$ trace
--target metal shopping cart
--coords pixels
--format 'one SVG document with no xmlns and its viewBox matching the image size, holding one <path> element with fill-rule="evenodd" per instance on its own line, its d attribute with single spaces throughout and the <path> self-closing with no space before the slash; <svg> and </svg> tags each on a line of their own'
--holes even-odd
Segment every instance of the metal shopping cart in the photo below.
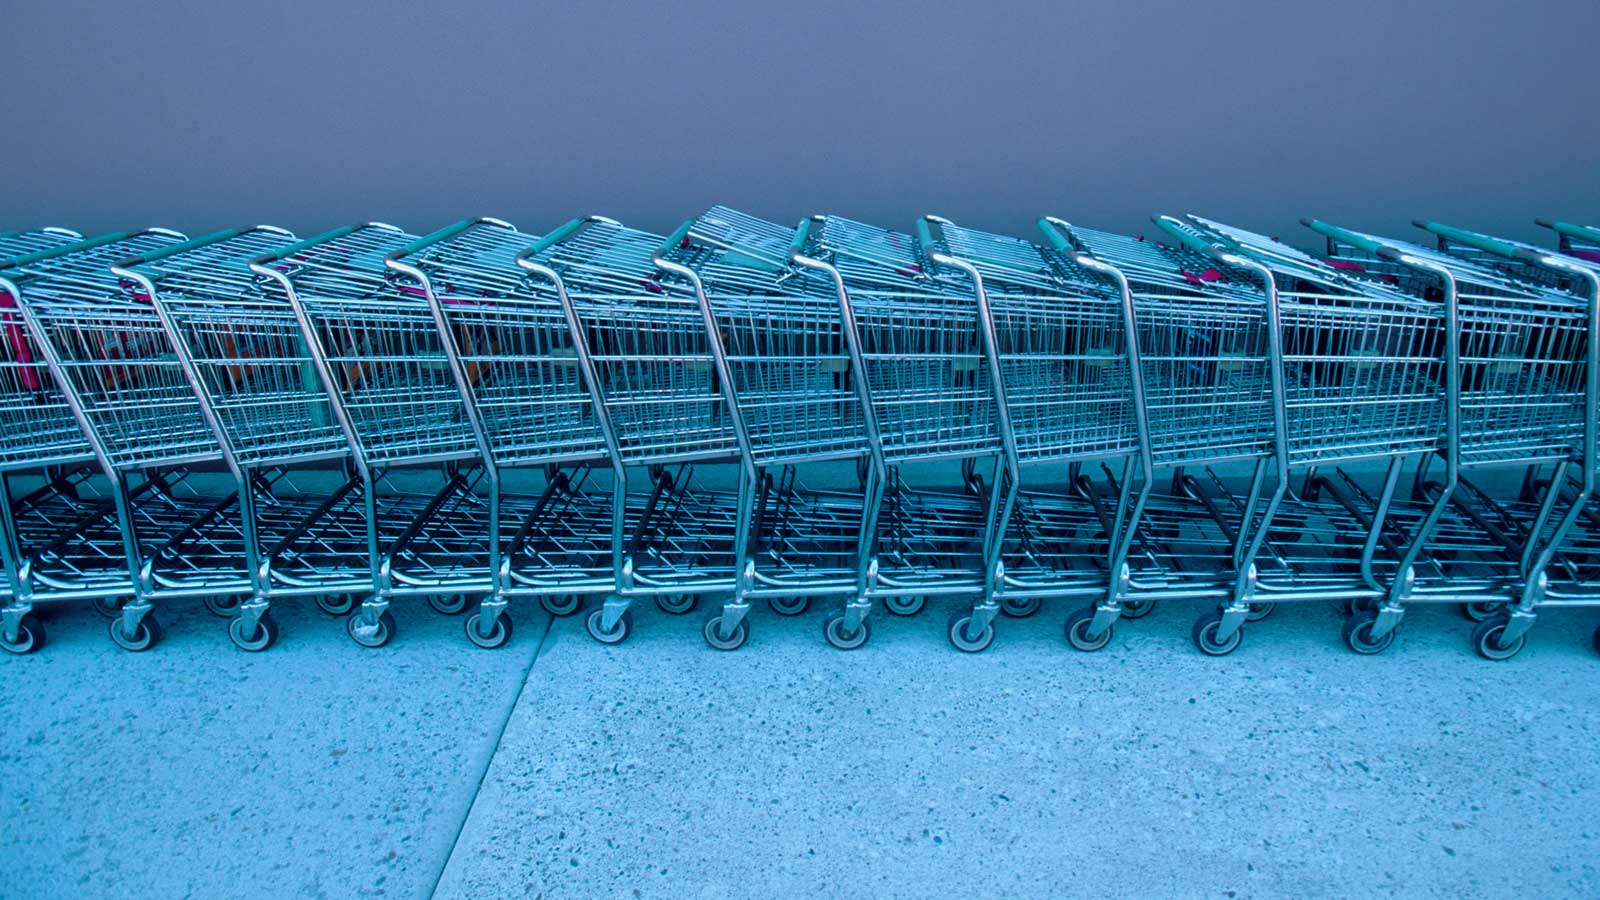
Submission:
<svg viewBox="0 0 1600 900">
<path fill-rule="evenodd" d="M 503 645 L 511 635 L 511 618 L 501 615 L 511 597 L 536 597 L 552 615 L 576 612 L 584 596 L 613 591 L 610 491 L 600 484 L 609 470 L 606 440 L 584 345 L 575 339 L 561 296 L 545 271 L 524 269 L 516 263 L 521 251 L 559 241 L 559 234 L 540 241 L 495 219 L 466 220 L 389 255 L 389 265 L 420 286 L 435 317 L 454 375 L 468 399 L 465 417 L 483 444 L 487 468 L 491 590 L 464 626 L 469 640 L 486 649 Z"/>
<path fill-rule="evenodd" d="M 599 642 L 615 645 L 631 633 L 630 603 L 638 596 L 651 596 L 668 612 L 688 612 L 699 595 L 734 591 L 735 537 L 748 529 L 743 517 L 748 510 L 736 493 L 703 489 L 694 478 L 696 464 L 737 460 L 739 448 L 700 303 L 688 285 L 663 278 L 656 261 L 664 237 L 624 227 L 608 218 L 594 217 L 569 222 L 519 255 L 518 265 L 543 279 L 562 305 L 580 354 L 577 358 L 598 400 L 593 406 L 612 467 L 610 548 L 614 589 L 584 618 L 587 631 Z M 629 479 L 643 474 L 638 490 L 629 490 Z"/>
<path fill-rule="evenodd" d="M 82 429 L 106 479 L 105 498 L 91 504 L 69 486 L 55 492 L 67 504 L 47 503 L 29 515 L 37 530 L 24 566 L 36 600 L 48 593 L 56 597 L 93 596 L 106 601 L 132 594 L 109 627 L 113 640 L 127 650 L 146 650 L 160 639 L 160 626 L 149 614 L 156 602 L 197 597 L 215 609 L 249 588 L 235 513 L 236 492 L 208 490 L 202 470 L 221 456 L 148 293 L 112 271 L 117 266 L 209 247 L 209 252 L 245 254 L 293 237 L 280 229 L 263 226 L 185 240 L 175 232 L 155 230 L 128 235 L 108 235 L 18 266 L 20 311 L 70 411 Z"/>
<path fill-rule="evenodd" d="M 465 398 L 423 288 L 403 281 L 407 267 L 393 265 L 388 257 L 422 248 L 438 238 L 397 234 L 380 225 L 341 231 L 286 256 L 272 254 L 251 264 L 253 271 L 278 289 L 293 311 L 329 399 L 333 419 L 345 438 L 355 479 L 338 489 L 361 504 L 350 530 L 359 536 L 364 584 L 359 609 L 345 620 L 348 634 L 361 647 L 383 647 L 397 630 L 389 605 L 397 597 L 423 597 L 440 613 L 459 614 L 473 597 L 490 593 L 488 502 L 480 488 L 485 476 L 483 443 L 468 417 Z"/>
<path fill-rule="evenodd" d="M 835 282 L 816 270 L 793 266 L 791 256 L 806 242 L 811 220 L 791 229 L 723 207 L 714 207 L 678 229 L 662 244 L 655 261 L 673 282 L 686 284 L 697 300 L 709 335 L 717 382 L 726 397 L 740 458 L 739 521 L 744 525 L 735 537 L 736 579 L 732 595 L 702 629 L 707 643 L 720 650 L 736 649 L 748 638 L 747 612 L 752 601 L 765 600 L 782 615 L 803 613 L 812 598 L 854 596 L 858 583 L 864 504 L 858 491 L 806 489 L 800 477 L 801 467 L 840 462 L 865 464 L 870 451 L 857 369 L 853 367 L 845 336 L 845 322 Z"/>
<path fill-rule="evenodd" d="M 1600 229 L 1596 227 L 1537 218 L 1536 224 L 1551 230 L 1557 235 L 1558 249 L 1563 254 L 1591 263 L 1600 263 Z"/>
<path fill-rule="evenodd" d="M 1327 239 L 1329 256 L 1374 278 L 1390 281 L 1418 297 L 1437 297 L 1457 307 L 1459 322 L 1459 472 L 1446 471 L 1441 491 L 1451 493 L 1451 503 L 1479 528 L 1488 549 L 1471 553 L 1473 565 L 1483 573 L 1474 585 L 1454 577 L 1417 585 L 1406 597 L 1391 597 L 1370 612 L 1373 633 L 1379 636 L 1399 624 L 1404 600 L 1469 601 L 1468 613 L 1483 617 L 1472 638 L 1479 654 L 1499 660 L 1518 653 L 1548 582 L 1547 570 L 1592 487 L 1592 466 L 1587 463 L 1594 428 L 1596 325 L 1589 298 L 1582 299 L 1443 252 L 1308 220 L 1307 225 Z M 1501 503 L 1468 472 L 1492 478 L 1504 472 L 1522 475 L 1523 491 L 1516 504 Z M 1588 489 L 1536 491 L 1537 473 L 1546 468 L 1552 473 L 1542 482 L 1562 486 L 1575 474 Z M 1507 615 L 1495 614 L 1504 603 L 1512 605 Z"/>
</svg>

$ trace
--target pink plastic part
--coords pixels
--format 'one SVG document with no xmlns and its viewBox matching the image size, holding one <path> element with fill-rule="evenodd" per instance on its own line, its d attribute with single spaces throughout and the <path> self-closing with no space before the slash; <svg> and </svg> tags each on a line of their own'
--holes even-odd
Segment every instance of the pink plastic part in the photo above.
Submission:
<svg viewBox="0 0 1600 900">
<path fill-rule="evenodd" d="M 41 386 L 37 371 L 30 364 L 34 362 L 29 345 L 26 340 L 22 329 L 19 315 L 15 313 L 0 314 L 3 319 L 7 339 L 11 346 L 15 360 L 25 366 L 19 370 L 24 389 L 31 391 L 39 391 Z M 0 293 L 0 308 L 15 309 L 17 305 L 15 299 L 10 293 Z"/>
<path fill-rule="evenodd" d="M 1327 260 L 1327 265 L 1335 269 L 1357 272 L 1365 272 L 1366 268 L 1358 263 L 1341 260 Z"/>
</svg>

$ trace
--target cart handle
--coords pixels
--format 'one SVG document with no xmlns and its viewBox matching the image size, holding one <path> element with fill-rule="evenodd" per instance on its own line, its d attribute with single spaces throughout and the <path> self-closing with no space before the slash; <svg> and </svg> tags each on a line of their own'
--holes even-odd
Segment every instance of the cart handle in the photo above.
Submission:
<svg viewBox="0 0 1600 900">
<path fill-rule="evenodd" d="M 131 268 L 163 259 L 184 252 L 228 240 L 256 231 L 264 231 L 294 237 L 293 233 L 285 229 L 268 225 L 254 225 L 222 230 L 124 259 L 117 264 L 116 268 Z"/>
<path fill-rule="evenodd" d="M 659 257 L 668 255 L 673 250 L 677 249 L 686 238 L 695 223 L 695 219 L 686 220 L 661 243 L 655 255 Z"/>
<path fill-rule="evenodd" d="M 1189 249 L 1202 254 L 1210 254 L 1214 241 L 1207 241 L 1189 231 L 1191 226 L 1174 217 L 1163 215 L 1152 218 L 1152 222 L 1163 231 Z"/>
<path fill-rule="evenodd" d="M 1071 226 L 1065 220 L 1051 216 L 1042 216 L 1035 221 L 1037 226 L 1054 249 L 1063 253 L 1072 254 L 1080 254 L 1079 249 L 1069 241 L 1064 233 Z"/>
<path fill-rule="evenodd" d="M 1536 219 L 1534 224 L 1551 229 L 1565 237 L 1577 239 L 1592 243 L 1600 244 L 1600 230 L 1593 227 L 1543 219 Z"/>
<path fill-rule="evenodd" d="M 1362 236 L 1343 228 L 1310 218 L 1302 218 L 1301 224 L 1326 237 L 1352 245 L 1364 252 L 1376 256 L 1381 255 L 1387 245 L 1375 240 Z"/>
<path fill-rule="evenodd" d="M 477 217 L 479 218 L 461 220 L 417 239 L 386 255 L 385 260 L 396 260 L 456 236 L 477 224 L 487 224 L 516 231 L 515 227 L 507 221 L 491 217 Z"/>
<path fill-rule="evenodd" d="M 925 216 L 916 220 L 916 235 L 923 255 L 931 260 L 934 253 L 938 252 L 935 247 L 929 223 L 931 217 Z M 939 219 L 942 225 L 946 220 Z"/>
<path fill-rule="evenodd" d="M 1526 260 L 1542 258 L 1547 254 L 1532 249 L 1488 236 L 1442 224 L 1423 220 L 1414 220 L 1413 225 L 1444 239 L 1475 248 L 1507 258 Z"/>
<path fill-rule="evenodd" d="M 107 244 L 140 236 L 146 234 L 161 234 L 176 237 L 185 241 L 188 237 L 180 232 L 162 228 L 151 228 L 140 231 L 122 231 L 109 233 L 86 240 L 44 249 L 6 260 L 0 260 L 0 269 L 27 265 L 66 254 L 79 252 Z"/>
<path fill-rule="evenodd" d="M 346 236 L 367 227 L 373 227 L 397 232 L 402 230 L 394 226 L 378 222 L 367 223 L 344 226 L 291 244 L 277 250 L 265 253 L 250 260 L 252 265 L 264 265 L 282 260 L 317 245 Z"/>
</svg>

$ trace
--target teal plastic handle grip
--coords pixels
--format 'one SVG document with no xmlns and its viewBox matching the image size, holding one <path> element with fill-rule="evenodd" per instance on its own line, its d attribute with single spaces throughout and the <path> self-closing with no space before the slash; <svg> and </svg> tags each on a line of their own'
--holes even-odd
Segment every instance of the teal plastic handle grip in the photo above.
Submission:
<svg viewBox="0 0 1600 900">
<path fill-rule="evenodd" d="M 657 251 L 656 256 L 664 256 L 677 249 L 686 238 L 693 225 L 695 220 L 691 219 L 685 221 L 663 241 Z"/>
<path fill-rule="evenodd" d="M 800 254 L 803 250 L 808 239 L 813 220 L 809 217 L 800 220 L 790 244 L 790 257 Z"/>
<path fill-rule="evenodd" d="M 930 258 L 935 251 L 934 242 L 928 222 L 926 218 L 919 218 L 916 223 L 916 231 L 919 244 L 924 255 Z"/>
<path fill-rule="evenodd" d="M 1496 238 L 1433 222 L 1415 221 L 1414 225 L 1444 239 L 1468 246 L 1508 258 L 1522 258 L 1526 256 L 1525 248 Z"/>
<path fill-rule="evenodd" d="M 1561 235 L 1588 243 L 1600 244 L 1600 230 L 1592 227 L 1557 221 L 1549 223 L 1545 226 L 1551 228 Z"/>
<path fill-rule="evenodd" d="M 415 240 L 390 254 L 391 258 L 398 258 L 412 254 L 434 244 L 447 240 L 461 233 L 481 221 L 481 219 L 467 219 L 452 224 Z"/>
<path fill-rule="evenodd" d="M 1379 242 L 1344 229 L 1315 219 L 1303 219 L 1302 224 L 1314 231 L 1326 237 L 1349 244 L 1364 252 L 1374 256 L 1378 255 L 1385 249 L 1385 245 Z"/>
<path fill-rule="evenodd" d="M 341 238 L 360 230 L 364 225 L 350 225 L 334 229 L 327 232 L 304 239 L 277 250 L 258 257 L 251 261 L 263 264 L 277 261 L 287 258 L 317 245 Z"/>
<path fill-rule="evenodd" d="M 589 220 L 580 218 L 574 218 L 537 241 L 518 255 L 530 258 L 565 240 L 582 227 Z"/>
<path fill-rule="evenodd" d="M 258 230 L 259 226 L 244 226 L 227 229 L 164 247 L 123 260 L 118 265 L 123 269 L 157 261 L 184 252 L 228 240 Z"/>
<path fill-rule="evenodd" d="M 1164 232 L 1189 249 L 1202 253 L 1209 253 L 1210 244 L 1191 232 L 1178 221 L 1168 216 L 1158 216 L 1152 218 L 1152 222 Z"/>
<path fill-rule="evenodd" d="M 1060 228 L 1047 217 L 1041 217 L 1035 221 L 1037 226 L 1054 249 L 1064 253 L 1075 253 L 1076 249 L 1061 232 Z"/>
<path fill-rule="evenodd" d="M 65 254 L 78 252 L 137 236 L 140 232 L 122 232 L 118 231 L 74 243 L 52 247 L 9 259 L 0 261 L 0 269 L 27 265 Z"/>
</svg>

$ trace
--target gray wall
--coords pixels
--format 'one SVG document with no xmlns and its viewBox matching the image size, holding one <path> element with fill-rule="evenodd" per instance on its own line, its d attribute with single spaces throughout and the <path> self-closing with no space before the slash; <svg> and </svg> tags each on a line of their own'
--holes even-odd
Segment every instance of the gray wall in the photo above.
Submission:
<svg viewBox="0 0 1600 900">
<path fill-rule="evenodd" d="M 4 7 L 1 229 L 60 223 L 91 231 L 162 223 L 194 232 L 257 220 L 306 232 L 373 218 L 422 232 L 467 215 L 494 214 L 538 232 L 574 215 L 598 212 L 661 231 L 716 201 L 785 221 L 823 210 L 903 227 L 923 211 L 1017 233 L 1046 211 L 1082 223 L 1138 233 L 1152 212 L 1193 211 L 1290 238 L 1302 214 L 1402 235 L 1418 215 L 1542 240 L 1534 215 L 1600 221 L 1600 78 L 1594 78 L 1600 3 L 1389 2 L 974 2 L 758 4 L 754 2 L 362 4 L 99 3 L 25 0 Z"/>
</svg>

